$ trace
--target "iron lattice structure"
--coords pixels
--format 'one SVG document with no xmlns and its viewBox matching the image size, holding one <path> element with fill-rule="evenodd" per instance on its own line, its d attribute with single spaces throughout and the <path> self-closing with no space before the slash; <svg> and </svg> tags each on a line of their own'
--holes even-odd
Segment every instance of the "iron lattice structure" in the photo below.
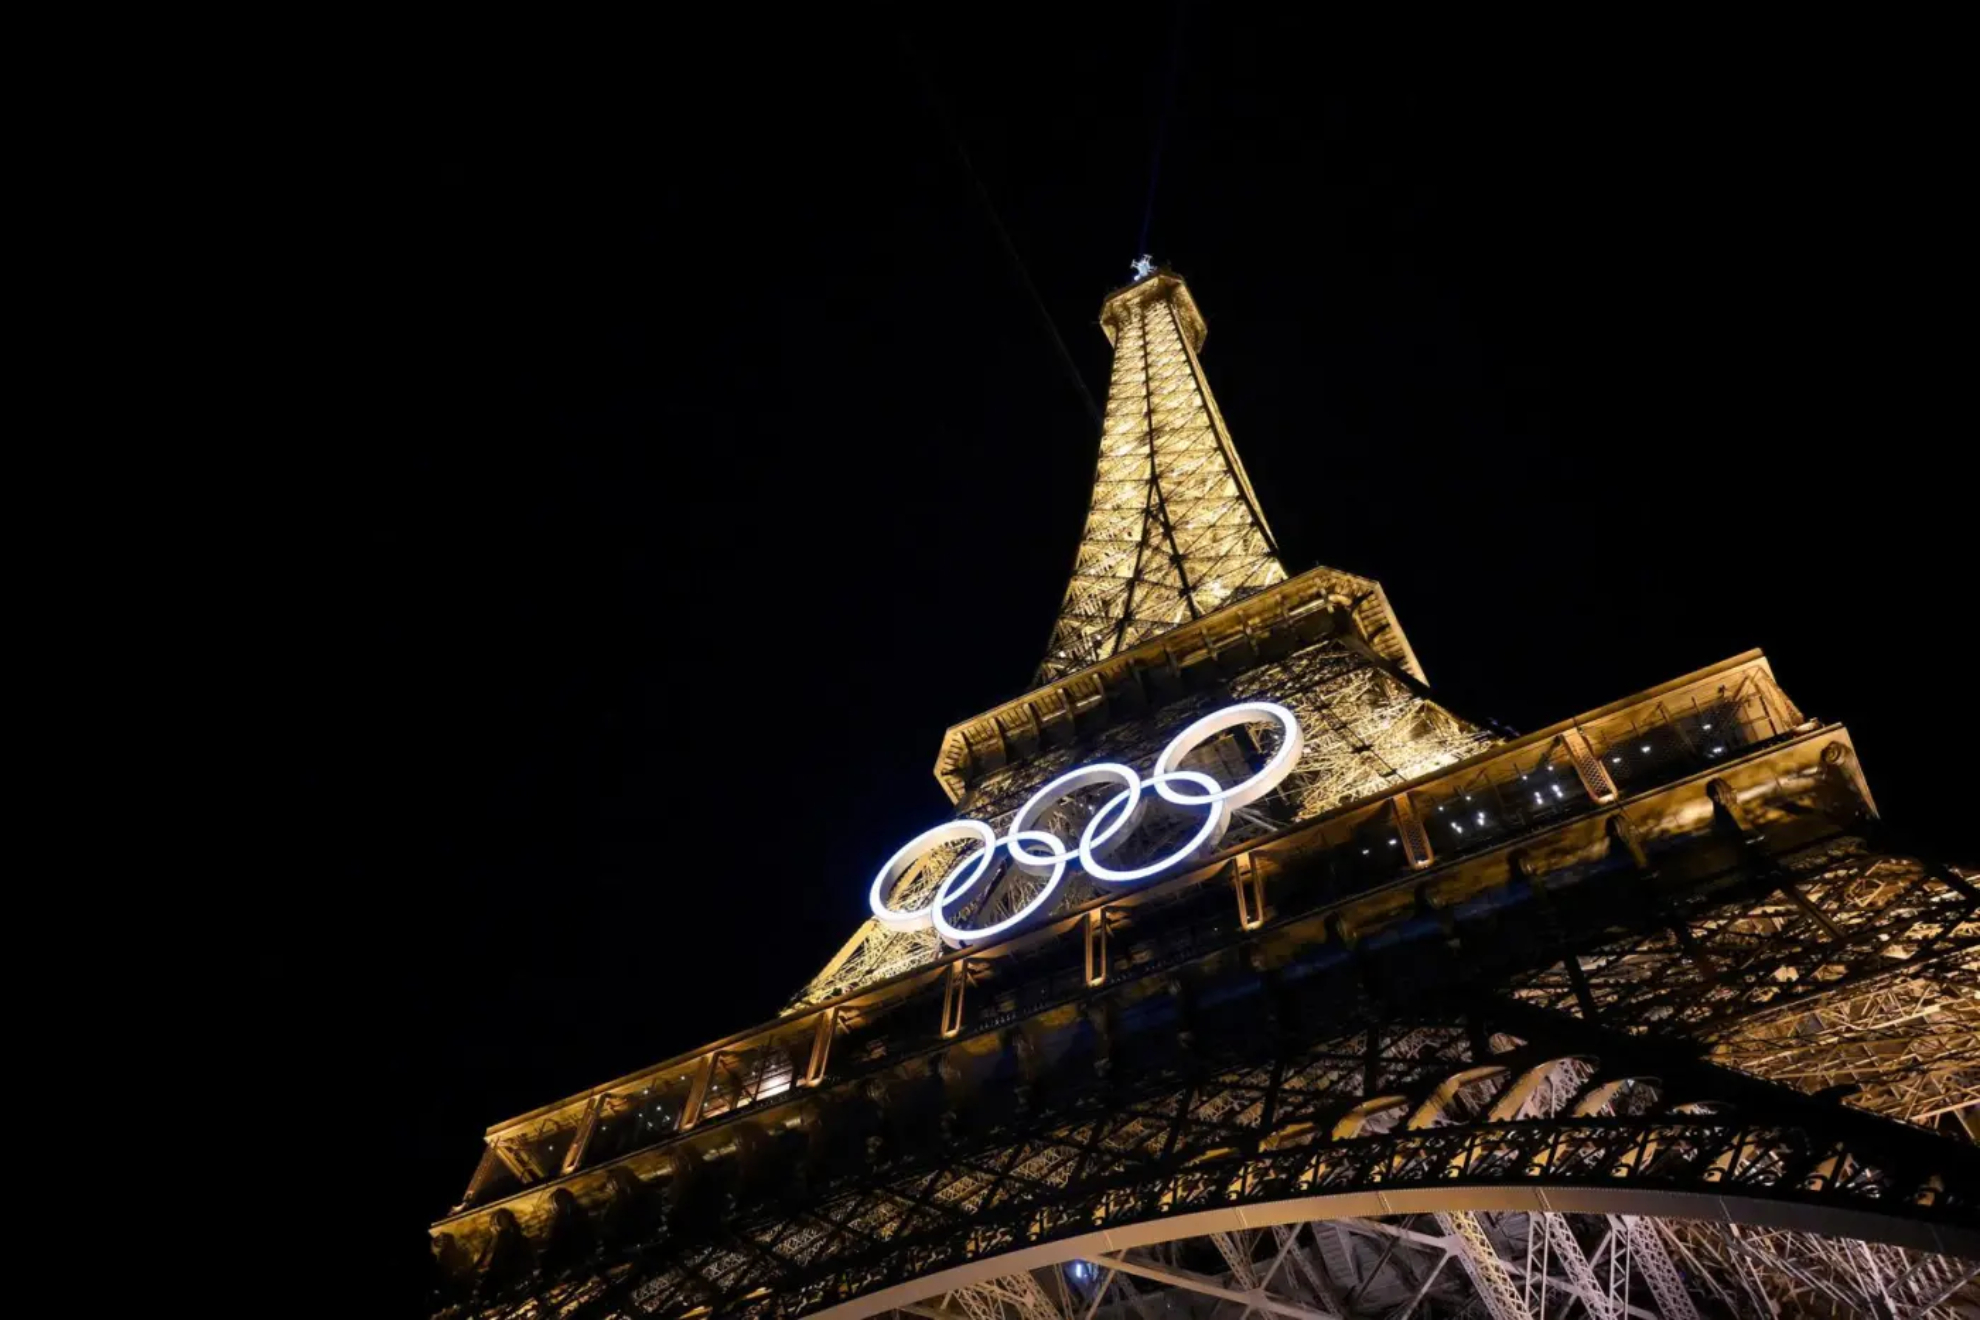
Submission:
<svg viewBox="0 0 1980 1320">
<path fill-rule="evenodd" d="M 1065 676 L 1286 578 L 1278 551 L 1196 357 L 1205 335 L 1205 325 L 1182 281 L 1166 271 L 1143 280 L 1106 301 L 1101 323 L 1116 348 L 1091 505 L 1067 593 L 1037 677 L 1040 684 Z"/>
<path fill-rule="evenodd" d="M 1027 927 L 966 949 L 866 926 L 778 1020 L 494 1126 L 465 1198 L 435 1229 L 435 1310 L 450 1320 L 865 1316 L 893 1311 L 941 1320 L 1249 1320 L 1253 1317 L 1945 1317 L 1980 1314 L 1980 891 L 1973 875 L 1920 856 L 1882 823 L 1845 729 L 1804 716 L 1753 652 L 1521 738 L 1494 738 L 1433 702 L 1378 584 L 1328 569 L 1241 584 L 1221 606 L 1184 598 L 1182 583 L 1242 581 L 1231 566 L 1270 544 L 1262 523 L 1207 512 L 1232 492 L 1254 506 L 1193 359 L 1202 324 L 1178 279 L 1164 273 L 1108 300 L 1118 362 L 1099 485 L 1121 482 L 1122 400 L 1140 398 L 1147 477 L 1137 536 L 1167 536 L 1177 579 L 1126 577 L 1112 631 L 1086 627 L 1092 661 L 947 732 L 935 773 L 961 814 L 1005 828 L 1021 801 L 1075 764 L 1107 758 L 1144 770 L 1173 730 L 1232 700 L 1268 699 L 1294 710 L 1306 740 L 1293 772 L 1178 875 L 1124 893 L 1076 881 Z M 1206 742 L 1184 763 L 1234 781 L 1276 748 L 1248 725 Z M 1013 867 L 971 899 L 978 918 L 1015 910 L 1031 890 Z M 1074 792 L 1038 823 L 1073 838 L 1100 803 Z M 935 854 L 895 898 L 905 904 L 932 890 L 956 859 Z M 1206 469 L 1160 466 L 1204 442 L 1186 420 L 1200 415 L 1215 446 Z M 1163 626 L 1130 612 L 1135 597 L 1173 612 Z M 1095 519 L 1133 505 L 1096 489 Z"/>
</svg>

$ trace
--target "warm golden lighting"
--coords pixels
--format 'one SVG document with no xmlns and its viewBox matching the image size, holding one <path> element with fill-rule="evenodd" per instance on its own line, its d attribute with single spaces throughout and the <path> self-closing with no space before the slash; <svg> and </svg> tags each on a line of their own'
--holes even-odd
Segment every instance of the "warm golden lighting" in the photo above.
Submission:
<svg viewBox="0 0 1980 1320">
<path fill-rule="evenodd" d="M 1279 555 L 1193 351 L 1203 339 L 1203 321 L 1180 278 L 1154 273 L 1108 300 L 1102 320 L 1116 348 L 1092 501 L 1073 576 L 1038 679 L 1043 682 L 1068 674 L 1216 609 L 1231 599 L 1286 579 Z"/>
</svg>

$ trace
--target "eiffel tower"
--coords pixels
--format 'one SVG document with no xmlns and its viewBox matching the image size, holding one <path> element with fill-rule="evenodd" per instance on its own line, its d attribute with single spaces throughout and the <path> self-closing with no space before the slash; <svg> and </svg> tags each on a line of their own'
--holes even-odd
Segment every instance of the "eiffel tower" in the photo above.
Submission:
<svg viewBox="0 0 1980 1320">
<path fill-rule="evenodd" d="M 1102 307 L 1115 358 L 1091 508 L 1062 610 L 1032 691 L 947 731 L 934 770 L 957 815 L 897 850 L 874 879 L 870 918 L 776 1019 L 493 1126 L 462 1202 L 431 1228 L 437 1317 L 928 1317 L 932 1320 L 1326 1320 L 1333 1317 L 1975 1316 L 1980 1302 L 1980 875 L 1919 855 L 1881 820 L 1847 730 L 1799 711 L 1759 652 L 1747 652 L 1520 737 L 1481 728 L 1439 705 L 1379 583 L 1324 567 L 1288 577 L 1199 362 L 1206 326 L 1183 280 L 1145 263 Z"/>
</svg>

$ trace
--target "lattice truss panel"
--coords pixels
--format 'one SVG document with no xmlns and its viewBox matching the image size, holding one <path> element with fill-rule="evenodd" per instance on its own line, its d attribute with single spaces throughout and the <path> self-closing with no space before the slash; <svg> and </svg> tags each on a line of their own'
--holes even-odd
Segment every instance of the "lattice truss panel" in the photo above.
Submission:
<svg viewBox="0 0 1980 1320">
<path fill-rule="evenodd" d="M 1780 875 L 1781 888 L 1747 902 L 1675 912 L 1665 925 L 1622 938 L 1579 957 L 1590 1003 L 1580 1002 L 1563 968 L 1528 978 L 1514 993 L 1529 1002 L 1572 1013 L 1635 1032 L 1685 1035 L 1710 1043 L 1713 1060 L 1813 1093 L 1844 1086 L 1851 1106 L 1929 1126 L 1953 1115 L 1970 1127 L 1980 1118 L 1980 958 L 1970 948 L 1980 933 L 1954 871 L 1939 871 L 1915 859 L 1873 853 L 1854 839 L 1798 861 Z M 1960 951 L 1934 959 L 1940 947 Z M 1904 965 L 1905 975 L 1883 974 Z"/>
<path fill-rule="evenodd" d="M 1459 761 L 1490 744 L 1492 737 L 1413 691 L 1385 670 L 1331 640 L 1241 675 L 1224 690 L 1178 701 L 1147 719 L 1109 728 L 1089 744 L 1045 753 L 994 772 L 972 787 L 956 813 L 1007 828 L 1011 817 L 1038 788 L 1074 767 L 1096 761 L 1118 761 L 1146 772 L 1174 733 L 1202 714 L 1233 701 L 1273 700 L 1296 714 L 1305 736 L 1301 759 L 1275 795 L 1235 814 L 1219 846 L 1240 844 Z M 893 933 L 868 920 L 834 962 L 798 994 L 789 1007 L 810 1005 L 929 963 L 947 951 L 933 931 Z M 1250 773 L 1244 758 L 1276 750 L 1278 733 L 1258 724 L 1207 744 L 1183 763 L 1233 784 Z M 978 925 L 1014 910 L 1034 893 L 1037 878 L 1008 866 L 975 910 Z M 1153 819 L 1136 831 L 1135 846 L 1151 857 L 1163 855 L 1193 826 L 1190 812 L 1163 812 L 1157 805 Z M 905 909 L 926 903 L 949 870 L 961 860 L 960 850 L 939 854 L 905 879 L 893 902 Z M 1077 796 L 1046 816 L 1040 825 L 1073 842 L 1112 789 Z M 1098 896 L 1099 888 L 1075 873 L 1051 909 L 1065 912 Z"/>
<path fill-rule="evenodd" d="M 1969 957 L 1922 976 L 1901 978 L 1820 997 L 1810 1004 L 1789 1007 L 1719 1035 L 1714 1043 L 1713 1059 L 1811 1093 L 1839 1086 L 1853 1087 L 1848 1104 L 1925 1125 L 1950 1114 L 1973 1124 L 1980 1101 L 1980 958 Z"/>
<path fill-rule="evenodd" d="M 1174 302 L 1164 294 L 1145 298 L 1120 318 L 1093 499 L 1069 588 L 1037 679 L 1042 685 L 1287 577 L 1189 348 Z"/>
</svg>

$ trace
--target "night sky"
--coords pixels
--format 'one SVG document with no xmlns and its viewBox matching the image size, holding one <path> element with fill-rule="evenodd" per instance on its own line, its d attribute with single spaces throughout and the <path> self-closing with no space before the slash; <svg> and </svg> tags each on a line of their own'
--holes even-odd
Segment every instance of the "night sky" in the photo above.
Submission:
<svg viewBox="0 0 1980 1320">
<path fill-rule="evenodd" d="M 1757 646 L 1803 709 L 1851 727 L 1880 806 L 1915 838 L 1963 860 L 1947 730 L 1971 665 L 1954 641 L 1972 593 L 1971 508 L 1947 449 L 1970 445 L 1970 408 L 1948 411 L 1944 380 L 1971 369 L 1938 324 L 1959 181 L 1933 131 L 1952 101 L 1870 51 L 1780 34 L 1677 51 L 1593 36 L 1577 59 L 1505 62 L 1189 12 L 1178 40 L 1162 8 L 1080 25 L 1061 10 L 946 28 L 848 16 L 829 32 L 773 32 L 767 15 L 653 47 L 645 70 L 590 79 L 582 57 L 551 70 L 457 53 L 392 126 L 390 180 L 346 157 L 382 275 L 366 331 L 395 365 L 374 417 L 337 454 L 324 651 L 333 752 L 314 767 L 342 872 L 327 912 L 294 917 L 337 1039 L 352 1045 L 351 1102 L 375 1096 L 364 1256 L 402 1266 L 412 1310 L 427 1224 L 459 1196 L 488 1123 L 768 1018 L 861 920 L 866 880 L 897 843 L 947 814 L 930 768 L 944 728 L 1026 689 L 1065 586 L 1089 491 L 1098 435 L 1077 381 L 1103 401 L 1110 355 L 1096 313 L 1142 244 L 1188 279 L 1210 328 L 1202 360 L 1292 573 L 1321 562 L 1382 580 L 1440 699 L 1460 713 L 1530 730 Z"/>
</svg>

